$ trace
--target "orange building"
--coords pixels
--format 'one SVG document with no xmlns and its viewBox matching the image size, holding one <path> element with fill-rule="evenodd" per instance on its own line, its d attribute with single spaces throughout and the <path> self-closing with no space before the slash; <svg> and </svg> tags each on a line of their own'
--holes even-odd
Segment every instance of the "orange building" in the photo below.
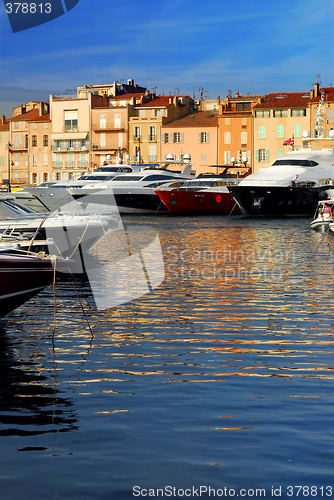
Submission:
<svg viewBox="0 0 334 500">
<path fill-rule="evenodd" d="M 8 149 L 8 145 L 10 141 L 9 126 L 8 119 L 5 118 L 5 114 L 0 121 L 0 185 L 1 189 L 5 189 L 7 185 L 2 182 L 8 179 L 8 161 L 10 161 L 10 155 Z"/>
<path fill-rule="evenodd" d="M 167 155 L 173 154 L 175 160 L 182 159 L 183 154 L 190 154 L 194 169 L 196 174 L 210 172 L 215 173 L 218 159 L 218 143 L 217 139 L 218 125 L 218 112 L 212 111 L 196 111 L 184 117 L 175 120 L 161 127 L 161 160 L 165 159 Z"/>
<path fill-rule="evenodd" d="M 252 142 L 253 136 L 253 127 L 252 108 L 260 101 L 263 96 L 255 95 L 249 95 L 241 96 L 239 92 L 232 98 L 229 94 L 224 101 L 219 103 L 218 128 L 218 159 L 220 164 L 231 164 L 234 157 L 237 166 L 242 166 L 253 167 L 253 157 L 252 152 L 253 146 Z"/>
</svg>

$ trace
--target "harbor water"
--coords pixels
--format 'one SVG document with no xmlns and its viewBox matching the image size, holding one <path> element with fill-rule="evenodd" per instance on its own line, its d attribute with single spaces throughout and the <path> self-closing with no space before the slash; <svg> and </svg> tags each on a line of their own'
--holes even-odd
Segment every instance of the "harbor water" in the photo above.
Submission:
<svg viewBox="0 0 334 500">
<path fill-rule="evenodd" d="M 106 294 L 96 281 L 93 294 L 89 281 L 78 282 L 75 293 L 71 279 L 60 280 L 1 321 L 0 485 L 3 499 L 127 500 L 138 498 L 329 498 L 334 495 L 333 388 L 334 364 L 333 236 L 310 230 L 310 219 L 247 219 L 240 216 L 176 217 L 168 216 L 123 217 L 123 223 L 158 233 L 164 261 L 165 278 L 159 286 L 129 302 L 105 309 L 94 308 L 94 293 Z M 106 246 L 104 255 L 93 256 L 108 260 L 110 249 Z"/>
</svg>

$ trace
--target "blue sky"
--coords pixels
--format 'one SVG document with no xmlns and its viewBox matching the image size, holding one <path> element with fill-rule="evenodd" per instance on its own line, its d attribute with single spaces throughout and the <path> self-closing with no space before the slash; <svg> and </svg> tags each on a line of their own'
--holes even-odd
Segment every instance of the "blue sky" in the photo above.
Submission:
<svg viewBox="0 0 334 500">
<path fill-rule="evenodd" d="M 202 2 L 183 0 L 156 1 L 128 0 L 124 3 L 110 0 L 80 0 L 77 6 L 64 15 L 46 24 L 13 34 L 4 7 L 0 4 L 0 113 L 11 117 L 13 107 L 30 100 L 48 100 L 49 93 L 63 93 L 80 85 L 110 83 L 132 78 L 140 85 L 155 89 L 160 94 L 179 93 L 199 96 L 199 88 L 203 88 L 207 98 L 225 97 L 229 91 L 254 94 L 282 91 L 308 91 L 319 73 L 322 86 L 334 85 L 333 61 L 334 31 L 334 2 L 330 0 L 316 2 L 309 0 L 272 1 L 266 0 L 209 0 Z"/>
</svg>

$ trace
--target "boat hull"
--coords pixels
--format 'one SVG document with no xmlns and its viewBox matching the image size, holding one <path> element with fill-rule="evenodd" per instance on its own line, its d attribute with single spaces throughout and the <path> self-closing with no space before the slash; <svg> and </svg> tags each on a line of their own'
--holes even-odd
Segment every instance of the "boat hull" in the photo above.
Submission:
<svg viewBox="0 0 334 500">
<path fill-rule="evenodd" d="M 151 214 L 163 212 L 168 212 L 168 210 L 154 191 L 150 189 L 145 192 L 141 192 L 144 190 L 136 190 L 139 192 L 117 192 L 117 190 L 113 190 L 110 194 L 106 193 L 100 191 L 89 195 L 89 203 L 100 205 L 104 207 L 115 207 L 115 202 L 119 213 L 128 214 Z M 85 195 L 75 194 L 73 192 L 73 198 L 80 203 Z"/>
<path fill-rule="evenodd" d="M 159 197 L 163 202 L 170 212 L 181 214 L 221 214 L 226 215 L 232 212 L 237 213 L 240 211 L 233 198 L 229 192 L 204 191 L 172 190 L 161 190 L 156 192 Z"/>
<path fill-rule="evenodd" d="M 279 186 L 275 187 L 261 186 L 242 186 L 230 186 L 229 189 L 236 202 L 237 202 L 243 214 L 251 217 L 262 216 L 271 216 L 275 217 L 288 216 L 313 216 L 319 200 L 325 196 L 323 188 L 317 187 L 295 187 L 289 186 L 283 187 Z"/>
<path fill-rule="evenodd" d="M 0 256 L 0 317 L 4 316 L 24 303 L 34 296 L 47 286 L 52 283 L 54 274 L 53 264 L 51 260 L 41 259 L 26 256 L 22 257 L 5 255 Z"/>
</svg>

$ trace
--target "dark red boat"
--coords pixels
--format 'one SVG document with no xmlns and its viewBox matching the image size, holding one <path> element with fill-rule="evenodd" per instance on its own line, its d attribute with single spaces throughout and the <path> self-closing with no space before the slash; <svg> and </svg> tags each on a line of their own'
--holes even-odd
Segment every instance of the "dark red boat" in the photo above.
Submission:
<svg viewBox="0 0 334 500">
<path fill-rule="evenodd" d="M 236 185 L 240 179 L 232 178 L 228 178 L 217 175 L 209 177 L 205 176 L 199 176 L 195 179 L 184 182 L 177 187 L 177 183 L 168 186 L 155 191 L 161 200 L 166 206 L 170 212 L 182 214 L 196 214 L 201 213 L 220 214 L 239 213 L 239 208 L 229 191 L 227 186 L 232 184 Z"/>
<path fill-rule="evenodd" d="M 39 258 L 35 256 L 23 256 L 12 254 L 0 254 L 0 318 L 15 309 L 41 291 L 45 287 L 52 283 L 54 275 L 53 258 Z"/>
</svg>

